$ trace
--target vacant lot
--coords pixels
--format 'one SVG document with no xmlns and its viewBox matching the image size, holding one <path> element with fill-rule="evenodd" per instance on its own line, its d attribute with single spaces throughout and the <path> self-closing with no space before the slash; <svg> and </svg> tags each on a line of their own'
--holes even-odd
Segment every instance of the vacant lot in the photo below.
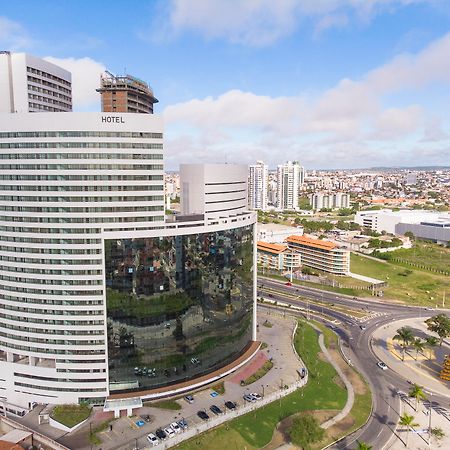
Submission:
<svg viewBox="0 0 450 450">
<path fill-rule="evenodd" d="M 352 272 L 376 278 L 388 282 L 388 287 L 384 289 L 384 294 L 385 298 L 397 300 L 413 305 L 425 305 L 434 306 L 442 303 L 442 299 L 445 291 L 450 293 L 450 277 L 410 267 L 392 262 L 388 262 L 378 261 L 360 256 L 352 253 L 351 258 L 351 268 Z M 364 291 L 361 291 L 359 295 L 364 295 Z"/>
</svg>

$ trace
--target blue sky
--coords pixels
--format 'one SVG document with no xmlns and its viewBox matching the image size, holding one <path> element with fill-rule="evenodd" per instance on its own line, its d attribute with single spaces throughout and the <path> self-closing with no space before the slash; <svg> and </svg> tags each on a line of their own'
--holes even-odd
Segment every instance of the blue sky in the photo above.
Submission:
<svg viewBox="0 0 450 450">
<path fill-rule="evenodd" d="M 49 59 L 73 71 L 75 110 L 99 110 L 99 98 L 95 91 L 101 73 L 105 68 L 115 73 L 130 73 L 149 82 L 159 101 L 155 111 L 164 116 L 166 125 L 166 166 L 175 170 L 180 162 L 231 162 L 250 163 L 258 159 L 265 160 L 271 167 L 290 159 L 300 160 L 307 168 L 349 168 L 377 166 L 450 164 L 450 0 L 131 0 L 127 1 L 73 0 L 10 1 L 0 0 L 0 48 L 27 52 Z"/>
</svg>

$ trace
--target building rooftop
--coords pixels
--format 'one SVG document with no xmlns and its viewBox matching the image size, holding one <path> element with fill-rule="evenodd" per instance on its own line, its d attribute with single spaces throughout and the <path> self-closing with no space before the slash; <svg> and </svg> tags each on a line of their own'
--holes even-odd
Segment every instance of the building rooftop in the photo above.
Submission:
<svg viewBox="0 0 450 450">
<path fill-rule="evenodd" d="M 257 249 L 263 251 L 267 251 L 267 252 L 279 254 L 286 250 L 289 248 L 285 245 L 279 244 L 273 244 L 261 241 L 257 241 Z"/>
<path fill-rule="evenodd" d="M 332 250 L 338 247 L 335 243 L 318 239 L 314 239 L 306 236 L 293 236 L 286 237 L 286 241 L 289 242 L 301 244 L 320 249 L 327 250 Z"/>
</svg>

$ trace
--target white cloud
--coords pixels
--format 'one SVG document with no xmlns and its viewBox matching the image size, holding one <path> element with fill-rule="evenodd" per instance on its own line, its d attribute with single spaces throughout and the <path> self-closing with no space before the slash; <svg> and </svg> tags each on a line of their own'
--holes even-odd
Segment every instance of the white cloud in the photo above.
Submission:
<svg viewBox="0 0 450 450">
<path fill-rule="evenodd" d="M 78 59 L 72 58 L 57 58 L 49 56 L 50 57 L 43 58 L 50 62 L 58 65 L 72 73 L 72 89 L 74 110 L 89 110 L 94 108 L 98 111 L 100 104 L 100 95 L 96 91 L 100 84 L 100 76 L 105 70 L 104 64 L 87 57 Z"/>
<path fill-rule="evenodd" d="M 30 46 L 32 42 L 27 31 L 23 27 L 20 23 L 14 21 L 7 18 L 3 16 L 0 16 L 0 49 L 14 51 L 21 50 Z"/>
<path fill-rule="evenodd" d="M 309 18 L 316 22 L 316 34 L 333 27 L 344 27 L 349 21 L 348 13 L 360 20 L 369 21 L 375 14 L 415 3 L 433 3 L 433 0 L 275 0 L 171 0 L 162 4 L 161 11 L 154 23 L 156 27 L 158 36 L 164 33 L 175 34 L 186 31 L 194 31 L 208 39 L 222 38 L 234 43 L 256 46 L 262 46 L 271 44 L 284 37 L 290 35 L 304 18 Z M 165 26 L 166 30 L 161 30 L 161 23 Z"/>
<path fill-rule="evenodd" d="M 424 145 L 443 145 L 449 138 L 448 134 L 439 131 L 450 126 L 448 117 L 428 117 L 426 105 L 417 104 L 414 94 L 418 91 L 425 92 L 428 87 L 436 83 L 444 83 L 446 93 L 450 91 L 450 32 L 416 54 L 402 55 L 369 72 L 359 80 L 343 79 L 333 87 L 312 99 L 306 96 L 282 97 L 264 96 L 238 90 L 231 90 L 215 98 L 196 99 L 167 107 L 164 112 L 168 130 L 166 134 L 174 137 L 165 145 L 170 159 L 177 153 L 179 160 L 199 161 L 206 157 L 208 161 L 229 159 L 250 162 L 257 158 L 266 158 L 271 165 L 286 159 L 301 159 L 312 162 L 317 166 L 329 165 L 340 160 L 360 166 L 367 165 L 369 155 L 375 154 L 372 145 L 384 142 L 388 145 L 409 145 L 413 142 L 419 143 L 421 138 Z M 394 148 L 385 151 L 376 156 L 374 160 L 389 162 Z M 396 105 L 389 97 L 400 92 L 404 93 L 401 104 Z M 447 161 L 450 157 L 448 153 L 442 155 L 442 162 Z M 413 90 L 409 105 L 406 99 Z"/>
</svg>

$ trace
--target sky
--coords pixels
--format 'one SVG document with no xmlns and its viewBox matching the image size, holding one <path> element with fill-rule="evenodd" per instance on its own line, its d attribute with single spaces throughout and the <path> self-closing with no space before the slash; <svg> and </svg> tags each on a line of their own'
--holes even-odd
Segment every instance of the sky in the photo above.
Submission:
<svg viewBox="0 0 450 450">
<path fill-rule="evenodd" d="M 71 71 L 73 78 L 74 111 L 100 111 L 99 94 L 95 92 L 102 72 L 106 69 L 116 74 L 131 74 L 148 82 L 159 101 L 154 111 L 165 118 L 165 168 L 175 171 L 180 163 L 203 162 L 253 163 L 262 159 L 272 168 L 289 160 L 297 160 L 308 169 L 326 169 L 437 165 L 450 165 L 450 0 L 58 0 L 0 0 L 0 49 L 30 53 L 47 59 Z"/>
</svg>

